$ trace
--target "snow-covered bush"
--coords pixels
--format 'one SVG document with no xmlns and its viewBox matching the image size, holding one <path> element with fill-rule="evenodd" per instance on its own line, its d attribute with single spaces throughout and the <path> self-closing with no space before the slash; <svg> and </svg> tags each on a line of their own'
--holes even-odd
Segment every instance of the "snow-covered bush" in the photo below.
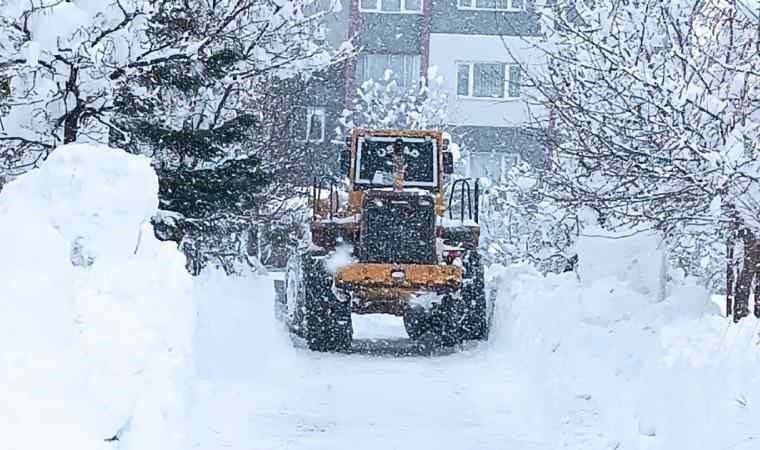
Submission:
<svg viewBox="0 0 760 450">
<path fill-rule="evenodd" d="M 483 246 L 486 258 L 491 262 L 503 264 L 510 264 L 526 262 L 531 264 L 543 273 L 568 271 L 574 267 L 574 254 L 571 247 L 577 236 L 581 224 L 573 211 L 562 207 L 545 195 L 546 186 L 540 181 L 541 173 L 524 162 L 512 168 L 501 181 L 484 185 L 482 198 L 480 220 Z"/>
<path fill-rule="evenodd" d="M 170 230 L 169 234 L 158 234 L 159 238 L 169 240 L 175 240 L 187 258 L 187 269 L 193 275 L 197 275 L 207 268 L 215 268 L 229 274 L 249 274 L 253 271 L 259 271 L 263 269 L 258 260 L 253 256 L 249 254 L 248 248 L 250 244 L 252 225 L 250 219 L 218 215 L 214 221 L 194 220 L 162 213 L 159 220 L 155 221 L 157 229 Z M 178 236 L 174 236 L 176 232 L 182 233 Z"/>
<path fill-rule="evenodd" d="M 342 133 L 356 127 L 388 129 L 418 129 L 441 128 L 447 124 L 447 112 L 448 98 L 443 83 L 443 77 L 438 75 L 435 67 L 430 67 L 426 78 L 421 78 L 418 86 L 408 88 L 400 86 L 393 77 L 392 71 L 387 70 L 383 80 L 366 80 L 357 91 L 352 110 L 344 111 L 341 123 L 345 130 L 338 130 Z"/>
<path fill-rule="evenodd" d="M 195 312 L 191 296 L 191 279 L 184 268 L 185 259 L 174 244 L 156 240 L 150 221 L 158 206 L 158 179 L 147 158 L 100 146 L 74 145 L 57 148 L 42 166 L 8 183 L 0 195 L 0 246 L 2 250 L 0 300 L 0 426 L 4 450 L 47 450 L 53 448 L 108 449 L 107 439 L 118 438 L 121 448 L 134 450 L 179 448 L 192 345 Z"/>
<path fill-rule="evenodd" d="M 237 274 L 264 273 L 267 267 L 284 267 L 290 248 L 301 239 L 307 218 L 311 212 L 303 199 L 305 195 L 294 189 L 291 193 L 293 198 L 280 202 L 270 202 L 265 209 L 251 215 L 215 214 L 212 220 L 186 218 L 180 214 L 161 211 L 152 219 L 159 239 L 175 241 L 187 257 L 187 270 L 194 275 L 198 275 L 207 268 L 213 268 L 229 274 Z"/>
<path fill-rule="evenodd" d="M 667 238 L 666 243 L 668 247 L 668 258 L 672 267 L 683 272 L 684 276 L 696 278 L 713 293 L 720 294 L 726 294 L 727 246 L 732 231 L 718 223 L 711 227 L 699 226 L 672 231 Z"/>
</svg>

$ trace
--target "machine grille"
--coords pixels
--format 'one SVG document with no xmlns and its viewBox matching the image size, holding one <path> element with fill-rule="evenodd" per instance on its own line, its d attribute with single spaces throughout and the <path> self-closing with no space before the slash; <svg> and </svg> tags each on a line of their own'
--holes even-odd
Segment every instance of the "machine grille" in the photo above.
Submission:
<svg viewBox="0 0 760 450">
<path fill-rule="evenodd" d="M 434 264 L 438 261 L 435 249 L 435 212 L 434 201 L 430 196 L 406 192 L 368 191 L 364 199 L 360 241 L 359 259 L 363 262 L 412 264 Z"/>
</svg>

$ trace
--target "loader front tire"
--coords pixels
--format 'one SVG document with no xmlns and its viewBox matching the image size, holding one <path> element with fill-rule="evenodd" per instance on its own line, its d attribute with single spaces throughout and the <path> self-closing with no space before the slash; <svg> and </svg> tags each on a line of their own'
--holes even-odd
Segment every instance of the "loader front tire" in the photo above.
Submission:
<svg viewBox="0 0 760 450">
<path fill-rule="evenodd" d="M 452 347 L 461 343 L 461 337 L 458 329 L 456 325 L 455 316 L 452 299 L 446 295 L 440 304 L 433 305 L 430 317 L 430 333 L 428 339 L 432 338 L 434 345 L 439 348 Z"/>
<path fill-rule="evenodd" d="M 349 301 L 340 301 L 332 291 L 333 278 L 331 274 L 324 269 L 322 260 L 306 253 L 301 258 L 303 307 L 303 335 L 310 350 L 324 352 L 335 352 L 346 351 L 350 349 L 352 338 L 351 309 Z"/>
<path fill-rule="evenodd" d="M 409 338 L 413 340 L 417 340 L 430 330 L 430 315 L 423 307 L 415 306 L 407 306 L 404 312 L 403 318 L 405 329 Z"/>
<path fill-rule="evenodd" d="M 458 331 L 453 315 L 452 303 L 450 298 L 446 297 L 440 303 L 434 304 L 429 310 L 419 306 L 407 306 L 404 312 L 404 323 L 407 334 L 411 339 L 431 348 L 441 348 L 454 346 L 460 342 Z"/>
</svg>

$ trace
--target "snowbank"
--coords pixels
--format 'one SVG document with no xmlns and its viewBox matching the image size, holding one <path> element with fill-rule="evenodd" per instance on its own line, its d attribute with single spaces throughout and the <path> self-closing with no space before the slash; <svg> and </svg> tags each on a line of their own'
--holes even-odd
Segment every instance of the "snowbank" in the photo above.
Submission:
<svg viewBox="0 0 760 450">
<path fill-rule="evenodd" d="M 251 380 L 267 372 L 288 373 L 294 363 L 295 351 L 281 322 L 275 319 L 272 278 L 262 276 L 229 276 L 219 269 L 207 269 L 194 279 L 194 292 L 198 315 L 194 347 L 198 361 L 196 369 L 200 379 L 218 377 Z M 234 367 L 229 364 L 230 359 L 235 362 Z"/>
<path fill-rule="evenodd" d="M 27 450 L 63 448 L 92 449 L 113 448 L 105 439 L 119 437 L 119 449 L 177 449 L 191 352 L 194 310 L 190 295 L 191 279 L 184 269 L 184 258 L 174 245 L 155 240 L 149 218 L 157 211 L 158 180 L 147 159 L 101 146 L 70 145 L 55 150 L 43 166 L 6 185 L 0 196 L 0 280 L 0 399 L 0 433 L 3 450 Z"/>
<path fill-rule="evenodd" d="M 638 235 L 611 240 L 595 236 L 581 239 L 577 247 L 580 263 L 579 274 L 569 273 L 544 277 L 528 266 L 513 266 L 499 271 L 504 283 L 496 313 L 493 340 L 489 343 L 495 355 L 533 375 L 552 404 L 545 405 L 547 426 L 542 435 L 556 439 L 557 448 L 683 449 L 758 448 L 752 425 L 760 422 L 760 389 L 758 321 L 751 318 L 736 326 L 720 315 L 719 308 L 710 301 L 709 294 L 690 279 L 672 282 L 664 299 L 658 300 L 663 257 L 656 237 Z"/>
<path fill-rule="evenodd" d="M 593 281 L 606 279 L 613 283 L 623 282 L 636 292 L 655 300 L 661 300 L 665 297 L 664 281 L 667 268 L 665 254 L 661 245 L 662 239 L 657 232 L 649 230 L 643 231 L 631 230 L 612 232 L 595 227 L 587 227 L 584 232 L 585 237 L 578 240 L 575 245 L 575 252 L 579 255 L 578 272 L 581 278 Z"/>
</svg>

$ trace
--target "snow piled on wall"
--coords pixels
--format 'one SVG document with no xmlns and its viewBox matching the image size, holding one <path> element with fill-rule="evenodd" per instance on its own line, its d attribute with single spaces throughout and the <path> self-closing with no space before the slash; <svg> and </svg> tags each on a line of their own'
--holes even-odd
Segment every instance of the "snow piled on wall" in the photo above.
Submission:
<svg viewBox="0 0 760 450">
<path fill-rule="evenodd" d="M 542 434 L 556 440 L 557 448 L 682 449 L 757 448 L 758 440 L 753 424 L 760 423 L 760 389 L 758 321 L 751 317 L 737 325 L 721 315 L 718 307 L 710 301 L 709 294 L 692 279 L 671 279 L 663 299 L 658 298 L 664 258 L 656 235 L 635 234 L 630 237 L 604 238 L 597 236 L 581 238 L 578 244 L 579 273 L 543 276 L 525 265 L 499 269 L 503 282 L 501 300 L 497 307 L 491 352 L 534 375 L 546 394 L 539 402 L 551 399 L 552 405 L 545 405 L 547 429 Z"/>
<path fill-rule="evenodd" d="M 74 145 L 59 147 L 41 167 L 6 185 L 0 196 L 0 281 L 0 426 L 4 450 L 29 450 L 63 448 L 89 449 L 114 448 L 106 439 L 118 436 L 120 449 L 171 450 L 180 442 L 186 389 L 191 371 L 190 360 L 195 312 L 190 294 L 192 281 L 184 269 L 184 258 L 174 245 L 156 240 L 149 219 L 157 211 L 158 180 L 147 159 L 102 146 Z"/>
</svg>

